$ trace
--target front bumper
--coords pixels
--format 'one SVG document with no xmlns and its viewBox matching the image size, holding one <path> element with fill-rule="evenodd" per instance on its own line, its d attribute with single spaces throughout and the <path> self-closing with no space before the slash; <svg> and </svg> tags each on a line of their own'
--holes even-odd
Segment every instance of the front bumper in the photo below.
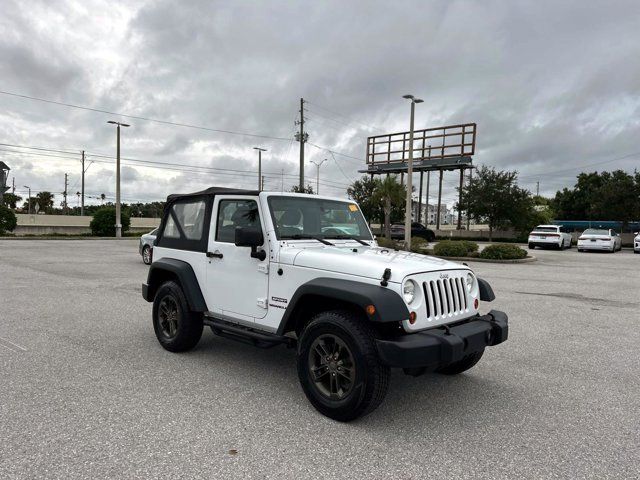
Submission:
<svg viewBox="0 0 640 480">
<path fill-rule="evenodd" d="M 405 368 L 424 367 L 435 369 L 459 361 L 468 355 L 482 350 L 486 347 L 499 344 L 507 340 L 508 334 L 508 318 L 506 314 L 492 309 L 487 315 L 472 317 L 469 321 L 454 326 L 431 329 L 391 339 L 380 339 L 376 340 L 379 357 L 384 364 L 393 367 Z"/>
</svg>

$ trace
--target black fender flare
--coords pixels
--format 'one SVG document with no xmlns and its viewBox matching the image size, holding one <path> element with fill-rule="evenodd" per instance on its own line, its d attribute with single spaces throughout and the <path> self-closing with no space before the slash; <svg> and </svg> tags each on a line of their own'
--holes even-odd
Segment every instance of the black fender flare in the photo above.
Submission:
<svg viewBox="0 0 640 480">
<path fill-rule="evenodd" d="M 288 304 L 281 321 L 278 331 L 280 335 L 287 330 L 287 325 L 296 311 L 305 300 L 306 296 L 318 296 L 352 304 L 362 309 L 370 321 L 378 323 L 386 323 L 403 321 L 409 319 L 409 310 L 403 299 L 398 293 L 379 285 L 349 280 L 323 277 L 314 279 L 298 287 Z M 376 308 L 374 314 L 368 314 L 366 309 L 370 304 Z M 327 309 L 331 308 L 329 303 Z"/>
<path fill-rule="evenodd" d="M 482 301 L 492 302 L 496 298 L 492 288 L 487 281 L 477 277 L 478 282 L 480 298 L 481 302 Z"/>
<path fill-rule="evenodd" d="M 190 264 L 181 260 L 166 258 L 153 262 L 149 268 L 147 283 L 142 285 L 142 294 L 144 299 L 149 302 L 153 302 L 158 288 L 168 277 L 177 277 L 190 308 L 193 312 L 204 312 L 208 311 L 207 305 L 203 296 L 196 276 Z"/>
</svg>

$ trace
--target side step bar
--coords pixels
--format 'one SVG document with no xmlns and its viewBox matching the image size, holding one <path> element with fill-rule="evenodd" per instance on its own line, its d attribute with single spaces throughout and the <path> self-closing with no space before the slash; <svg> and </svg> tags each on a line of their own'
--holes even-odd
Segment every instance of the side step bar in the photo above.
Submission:
<svg viewBox="0 0 640 480">
<path fill-rule="evenodd" d="M 209 326 L 215 334 L 227 338 L 256 346 L 262 348 L 270 348 L 277 345 L 284 344 L 290 348 L 295 346 L 296 340 L 291 337 L 278 335 L 256 330 L 251 328 L 210 317 L 204 317 L 204 324 Z"/>
</svg>

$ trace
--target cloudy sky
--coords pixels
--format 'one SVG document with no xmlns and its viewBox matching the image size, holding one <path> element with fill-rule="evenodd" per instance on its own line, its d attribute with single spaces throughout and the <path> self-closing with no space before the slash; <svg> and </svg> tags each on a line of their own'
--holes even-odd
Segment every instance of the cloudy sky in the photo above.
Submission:
<svg viewBox="0 0 640 480">
<path fill-rule="evenodd" d="M 115 130 L 106 120 L 123 120 L 133 126 L 123 131 L 123 200 L 128 201 L 158 200 L 175 191 L 190 191 L 213 185 L 257 187 L 257 145 L 267 149 L 263 161 L 266 190 L 288 189 L 297 182 L 299 146 L 292 140 L 301 96 L 306 100 L 308 134 L 306 176 L 315 183 L 315 167 L 310 161 L 328 159 L 320 169 L 321 193 L 342 195 L 364 165 L 366 136 L 408 129 L 409 104 L 400 97 L 410 92 L 426 100 L 416 108 L 416 128 L 471 122 L 478 124 L 477 151 L 473 162 L 521 172 L 521 184 L 534 191 L 539 180 L 541 193 L 548 194 L 571 184 L 579 171 L 621 168 L 632 172 L 640 163 L 640 1 L 460 1 L 238 2 L 190 1 L 3 1 L 0 24 L 0 105 L 0 158 L 11 167 L 19 195 L 26 189 L 61 192 L 68 172 L 71 193 L 80 189 L 79 150 L 87 151 L 87 195 L 115 195 Z M 454 173 L 445 176 L 444 200 L 454 202 L 456 178 Z M 38 101 L 9 94 L 15 94 L 112 112 L 108 114 Z M 203 127 L 195 128 L 124 117 L 119 114 Z M 257 135 L 229 134 L 217 130 Z"/>
</svg>

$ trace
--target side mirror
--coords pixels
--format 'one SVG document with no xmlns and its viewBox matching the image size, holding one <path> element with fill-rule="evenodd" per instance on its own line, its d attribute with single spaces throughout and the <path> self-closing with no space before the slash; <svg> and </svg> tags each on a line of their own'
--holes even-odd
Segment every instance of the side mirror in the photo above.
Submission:
<svg viewBox="0 0 640 480">
<path fill-rule="evenodd" d="M 235 245 L 241 247 L 251 247 L 251 257 L 256 258 L 262 261 L 266 258 L 266 253 L 264 250 L 258 251 L 256 247 L 263 245 L 264 239 L 262 231 L 260 227 L 237 227 L 235 230 Z"/>
</svg>

